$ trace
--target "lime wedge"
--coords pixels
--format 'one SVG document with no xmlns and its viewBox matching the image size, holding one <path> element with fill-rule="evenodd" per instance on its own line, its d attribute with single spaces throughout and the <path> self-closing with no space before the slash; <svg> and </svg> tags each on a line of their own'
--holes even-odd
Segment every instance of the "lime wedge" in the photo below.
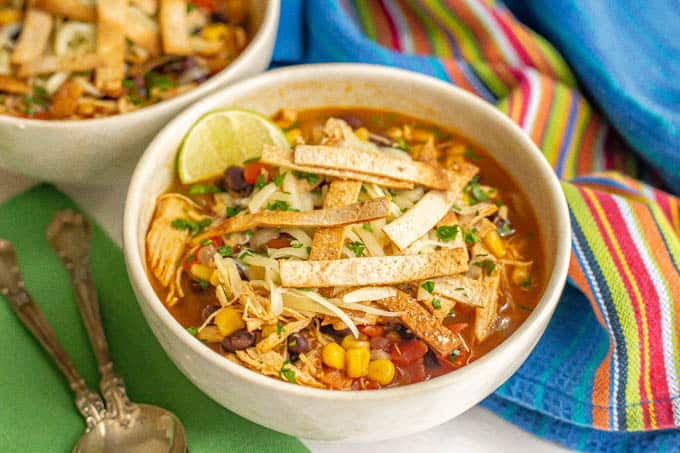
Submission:
<svg viewBox="0 0 680 453">
<path fill-rule="evenodd" d="M 251 111 L 239 109 L 222 109 L 209 112 L 197 120 L 185 137 L 180 147 L 177 163 L 179 178 L 183 184 L 190 184 L 212 178 L 222 174 L 227 167 L 233 165 L 241 165 L 246 160 L 260 157 L 263 145 L 268 144 L 284 147 L 289 147 L 286 137 L 283 132 L 267 118 Z"/>
</svg>

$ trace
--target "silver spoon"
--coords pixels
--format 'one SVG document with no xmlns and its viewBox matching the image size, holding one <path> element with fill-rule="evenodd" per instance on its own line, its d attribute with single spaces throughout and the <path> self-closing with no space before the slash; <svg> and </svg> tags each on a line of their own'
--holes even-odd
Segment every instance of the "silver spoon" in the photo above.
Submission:
<svg viewBox="0 0 680 453">
<path fill-rule="evenodd" d="M 122 378 L 114 371 L 101 319 L 96 290 L 89 268 L 90 228 L 84 216 L 73 211 L 67 210 L 58 213 L 47 229 L 47 239 L 69 271 L 75 291 L 77 303 L 97 359 L 101 376 L 100 391 L 105 401 L 109 419 L 97 429 L 89 431 L 76 445 L 73 452 L 128 452 L 151 453 L 158 452 L 183 453 L 187 451 L 186 439 L 184 429 L 178 418 L 172 413 L 159 407 L 145 404 L 135 404 L 128 399 Z"/>
</svg>

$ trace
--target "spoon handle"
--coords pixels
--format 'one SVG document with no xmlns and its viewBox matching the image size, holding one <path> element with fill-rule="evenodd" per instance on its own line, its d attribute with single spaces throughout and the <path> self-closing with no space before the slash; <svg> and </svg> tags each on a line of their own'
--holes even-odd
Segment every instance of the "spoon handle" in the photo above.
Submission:
<svg viewBox="0 0 680 453">
<path fill-rule="evenodd" d="M 58 213 L 47 228 L 47 237 L 50 244 L 57 253 L 69 272 L 74 289 L 79 310 L 97 359 L 101 376 L 100 390 L 106 402 L 108 414 L 113 418 L 117 418 L 121 423 L 126 424 L 136 407 L 127 397 L 124 381 L 114 370 L 102 322 L 96 288 L 91 275 L 89 263 L 90 249 L 90 227 L 84 216 L 71 210 L 65 210 Z"/>
<path fill-rule="evenodd" d="M 23 278 L 19 270 L 15 249 L 10 242 L 0 239 L 0 293 L 6 297 L 15 313 L 54 361 L 67 380 L 75 396 L 75 404 L 85 419 L 88 431 L 92 428 L 107 415 L 102 400 L 97 393 L 89 389 L 70 358 L 59 341 L 53 329 L 42 311 L 25 289 Z"/>
</svg>

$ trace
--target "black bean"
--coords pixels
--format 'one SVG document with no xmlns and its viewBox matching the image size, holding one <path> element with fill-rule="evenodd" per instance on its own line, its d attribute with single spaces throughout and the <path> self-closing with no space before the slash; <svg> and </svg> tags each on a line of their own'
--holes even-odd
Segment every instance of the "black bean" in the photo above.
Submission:
<svg viewBox="0 0 680 453">
<path fill-rule="evenodd" d="M 428 351 L 424 357 L 424 364 L 427 370 L 428 369 L 435 369 L 440 367 L 440 364 L 435 354 L 432 350 L 428 348 Z"/>
<path fill-rule="evenodd" d="M 253 188 L 252 185 L 245 181 L 242 167 L 236 166 L 230 166 L 225 170 L 224 175 L 218 182 L 218 186 L 225 191 L 232 191 L 244 196 L 249 195 Z"/>
<path fill-rule="evenodd" d="M 245 281 L 249 281 L 249 279 L 246 273 L 244 266 L 238 263 L 236 263 L 237 268 L 239 273 L 240 278 Z"/>
<path fill-rule="evenodd" d="M 203 321 L 204 321 L 210 317 L 210 316 L 221 308 L 221 306 L 216 304 L 212 304 L 204 307 L 202 311 L 202 317 Z"/>
<path fill-rule="evenodd" d="M 299 354 L 308 352 L 310 348 L 309 342 L 306 337 L 302 334 L 297 333 L 289 336 L 287 343 L 289 352 Z"/>
<path fill-rule="evenodd" d="M 197 293 L 201 293 L 207 290 L 208 289 L 208 285 L 204 282 L 197 280 L 193 280 L 193 278 L 190 282 L 190 288 L 193 292 Z"/>
<path fill-rule="evenodd" d="M 326 325 L 321 327 L 322 332 L 335 337 L 337 338 L 341 338 L 351 333 L 350 329 L 335 330 L 332 325 Z"/>
<path fill-rule="evenodd" d="M 344 120 L 348 125 L 354 129 L 361 127 L 363 125 L 363 121 L 358 117 L 350 114 L 345 114 L 347 115 L 340 115 L 340 118 Z"/>
<path fill-rule="evenodd" d="M 399 324 L 395 329 L 396 332 L 400 335 L 402 339 L 409 340 L 415 338 L 416 336 L 414 332 L 402 324 Z"/>
<path fill-rule="evenodd" d="M 210 17 L 212 22 L 216 22 L 227 23 L 228 20 L 224 12 L 218 11 L 216 11 L 211 13 Z"/>
<path fill-rule="evenodd" d="M 238 330 L 222 340 L 221 345 L 224 350 L 228 352 L 232 352 L 245 349 L 251 346 L 255 343 L 255 334 L 246 330 Z"/>
</svg>

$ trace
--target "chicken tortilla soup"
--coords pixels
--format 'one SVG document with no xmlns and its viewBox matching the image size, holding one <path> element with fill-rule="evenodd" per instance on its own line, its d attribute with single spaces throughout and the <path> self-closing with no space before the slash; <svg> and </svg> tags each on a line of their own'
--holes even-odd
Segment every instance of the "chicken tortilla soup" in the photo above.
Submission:
<svg viewBox="0 0 680 453">
<path fill-rule="evenodd" d="M 157 293 L 177 321 L 207 347 L 248 369 L 289 383 L 323 389 L 358 390 L 387 388 L 428 380 L 465 366 L 487 353 L 515 331 L 540 300 L 546 280 L 543 255 L 536 216 L 521 189 L 491 155 L 455 133 L 424 121 L 394 113 L 363 109 L 335 108 L 298 111 L 282 110 L 269 119 L 245 110 L 229 109 L 207 113 L 190 129 L 178 153 L 176 182 L 158 200 L 146 238 L 147 271 Z"/>
</svg>

